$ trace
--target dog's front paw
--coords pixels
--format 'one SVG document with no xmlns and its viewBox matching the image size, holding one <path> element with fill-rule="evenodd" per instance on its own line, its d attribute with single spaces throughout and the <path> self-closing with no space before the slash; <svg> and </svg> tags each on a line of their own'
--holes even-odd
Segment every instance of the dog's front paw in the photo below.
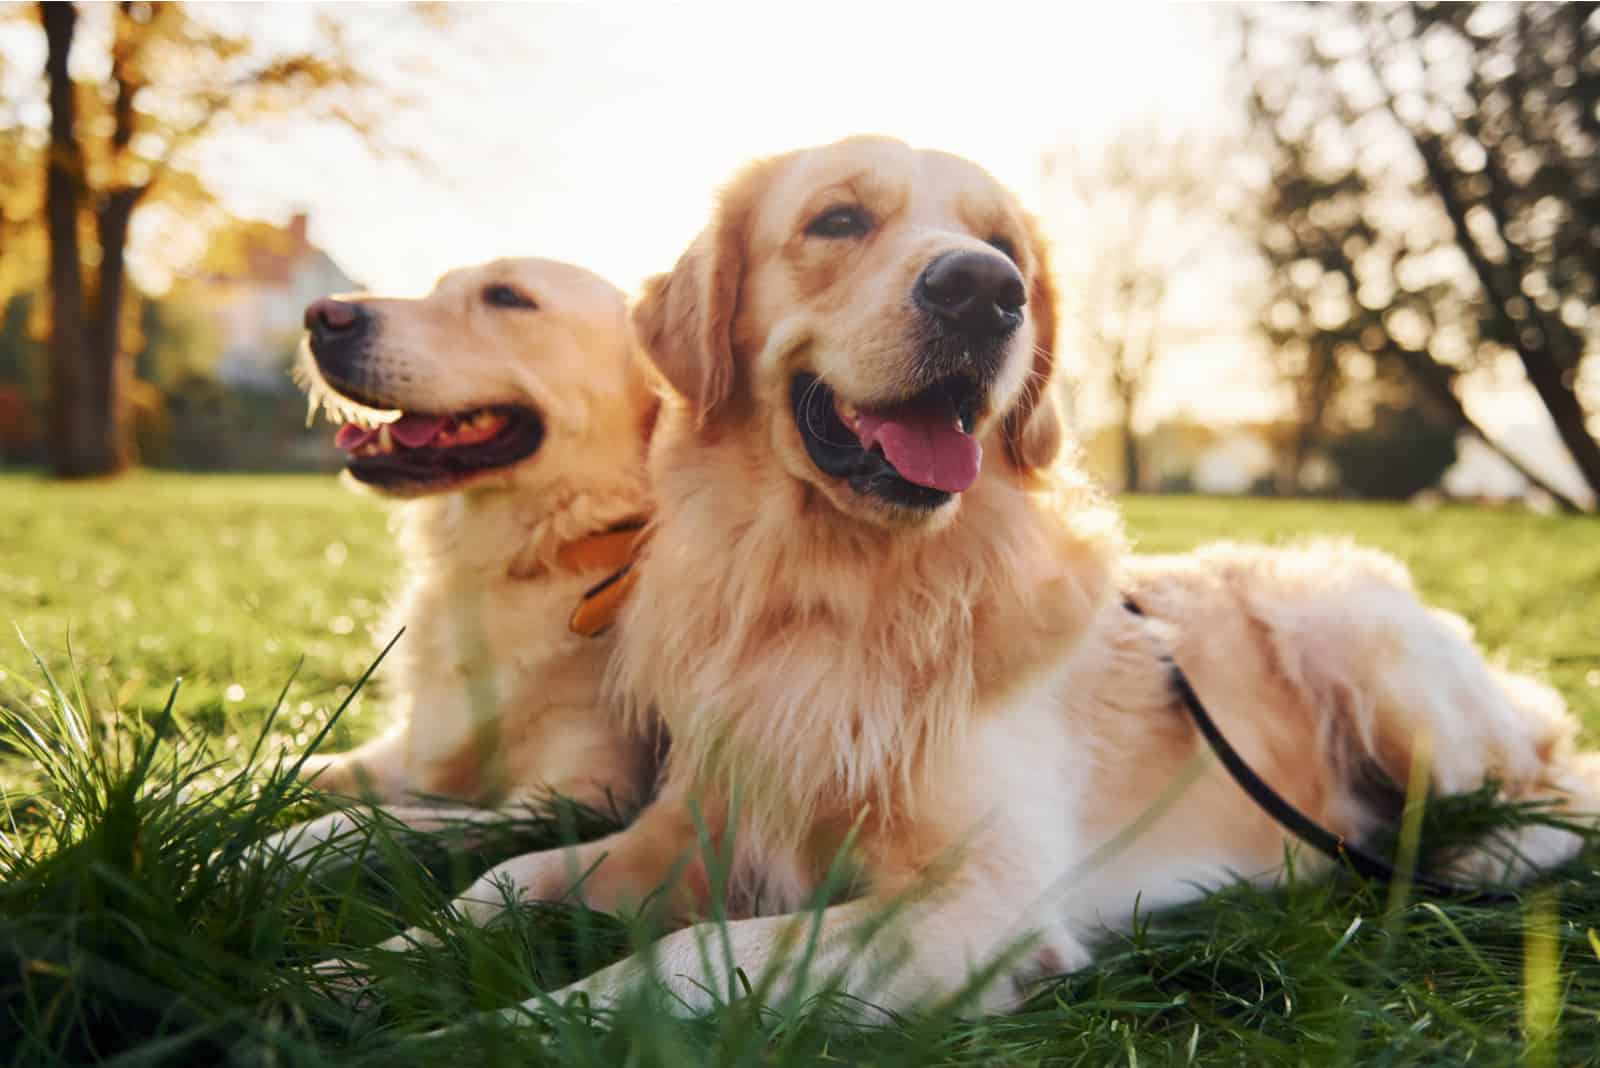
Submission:
<svg viewBox="0 0 1600 1068">
<path fill-rule="evenodd" d="M 330 862 L 345 863 L 360 859 L 371 835 L 370 829 L 360 816 L 346 811 L 334 811 L 298 824 L 273 834 L 249 846 L 242 856 L 246 863 L 267 866 L 281 863 L 284 873 L 301 871 Z"/>
<path fill-rule="evenodd" d="M 1003 981 L 991 983 L 982 992 L 976 1008 L 979 1015 L 1003 1014 L 1015 1011 L 1059 979 L 1088 965 L 1093 955 L 1080 941 L 1064 932 L 1056 932 L 1054 936 L 1043 940 L 1024 953 L 1014 965 L 1005 971 Z"/>
<path fill-rule="evenodd" d="M 364 965 L 342 958 L 329 958 L 315 963 L 310 970 L 314 980 L 325 994 L 352 1010 L 363 1011 L 370 1009 L 377 1004 L 377 995 L 374 986 L 374 976 Z"/>
<path fill-rule="evenodd" d="M 452 1043 L 452 1048 L 458 1048 L 463 1041 L 483 1032 L 487 1028 L 509 1028 L 525 1035 L 533 1035 L 543 1045 L 548 1046 L 554 1034 L 554 1024 L 543 1003 L 537 998 L 524 1004 L 479 1015 L 423 1033 L 420 1037 L 429 1040 L 442 1040 Z"/>
<path fill-rule="evenodd" d="M 582 873 L 574 872 L 574 864 L 567 850 L 554 849 L 514 858 L 498 865 L 482 875 L 455 899 L 453 906 L 463 918 L 477 926 L 485 925 L 511 907 L 525 903 L 569 901 L 585 904 L 584 895 L 574 887 Z"/>
<path fill-rule="evenodd" d="M 498 1011 L 494 1015 L 501 1024 L 521 1028 L 534 1028 L 544 1032 L 550 1031 L 554 1026 L 550 1013 L 550 1002 L 536 998 Z"/>
</svg>

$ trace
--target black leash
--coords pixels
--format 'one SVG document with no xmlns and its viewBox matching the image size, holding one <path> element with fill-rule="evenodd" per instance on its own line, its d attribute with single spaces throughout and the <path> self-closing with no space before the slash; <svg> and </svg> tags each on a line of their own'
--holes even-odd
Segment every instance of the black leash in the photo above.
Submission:
<svg viewBox="0 0 1600 1068">
<path fill-rule="evenodd" d="M 1277 822 L 1296 837 L 1336 862 L 1344 865 L 1364 879 L 1392 883 L 1401 876 L 1391 864 L 1330 831 L 1303 813 L 1257 775 L 1222 733 L 1197 695 L 1187 676 L 1169 655 L 1162 655 L 1174 691 L 1217 757 L 1242 790 Z M 1487 904 L 1516 902 L 1518 898 L 1512 893 L 1463 886 L 1434 878 L 1419 872 L 1408 875 L 1413 886 L 1431 895 Z M 1124 598 L 1124 607 L 1132 613 L 1142 617 L 1146 614 L 1132 598 Z"/>
</svg>

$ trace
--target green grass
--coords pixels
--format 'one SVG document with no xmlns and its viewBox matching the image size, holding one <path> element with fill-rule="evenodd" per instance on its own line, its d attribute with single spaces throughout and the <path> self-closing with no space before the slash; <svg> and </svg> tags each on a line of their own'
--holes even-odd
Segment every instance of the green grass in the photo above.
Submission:
<svg viewBox="0 0 1600 1068">
<path fill-rule="evenodd" d="M 288 695 L 280 741 L 303 740 L 344 696 L 373 656 L 378 621 L 394 576 L 397 557 L 381 502 L 352 493 L 329 477 L 203 476 L 141 473 L 116 483 L 55 484 L 24 476 L 0 476 L 0 696 L 39 682 L 30 654 L 15 638 L 19 631 L 59 676 L 66 678 L 69 644 L 89 695 L 99 707 L 160 708 L 174 679 L 184 679 L 180 717 L 220 732 L 225 724 L 252 726 L 262 720 L 285 680 L 302 664 Z M 342 746 L 377 723 L 375 686 L 349 709 L 331 743 Z"/>
<path fill-rule="evenodd" d="M 422 1034 L 553 987 L 619 955 L 638 934 L 622 921 L 555 906 L 522 910 L 489 931 L 469 930 L 434 910 L 496 855 L 595 832 L 605 821 L 569 812 L 529 816 L 494 844 L 470 852 L 373 828 L 381 862 L 364 868 L 330 863 L 313 878 L 238 860 L 242 845 L 313 804 L 272 765 L 328 722 L 373 657 L 372 626 L 395 573 L 382 508 L 323 479 L 139 476 L 116 484 L 65 486 L 0 476 L 0 617 L 19 626 L 62 687 L 54 692 L 19 641 L 0 638 L 0 740 L 13 786 L 0 822 L 0 1064 L 566 1065 L 1017 1064 L 1600 1064 L 1600 853 L 1592 851 L 1510 908 L 1402 900 L 1349 881 L 1295 883 L 1280 893 L 1235 889 L 1149 921 L 1103 949 L 1095 966 L 1043 992 L 1022 1014 L 969 1022 L 932 1010 L 883 1027 L 842 1026 L 823 1005 L 779 1016 L 743 1004 L 686 1024 L 639 1005 L 596 1027 L 577 1012 L 557 1014 L 552 1036 L 475 1026 L 444 1042 Z M 1472 619 L 1484 644 L 1556 683 L 1593 730 L 1600 722 L 1600 529 L 1590 520 L 1312 503 L 1133 499 L 1125 507 L 1141 548 L 1168 551 L 1218 537 L 1276 540 L 1311 533 L 1345 533 L 1393 551 L 1412 566 L 1425 596 Z M 442 950 L 367 958 L 381 977 L 382 1009 L 355 1013 L 324 996 L 303 967 L 333 946 L 363 946 L 405 923 L 432 919 L 447 939 Z M 337 723 L 339 745 L 381 723 L 381 693 L 363 689 Z M 1429 811 L 1434 834 L 1483 817 L 1470 801 Z M 281 711 L 267 724 L 278 693 L 293 674 Z M 164 716 L 173 678 L 185 682 Z"/>
</svg>

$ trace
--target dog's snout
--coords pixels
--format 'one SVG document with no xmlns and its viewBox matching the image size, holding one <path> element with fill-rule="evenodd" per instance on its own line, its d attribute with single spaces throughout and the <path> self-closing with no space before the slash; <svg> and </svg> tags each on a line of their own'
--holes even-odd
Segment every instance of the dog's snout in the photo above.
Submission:
<svg viewBox="0 0 1600 1068">
<path fill-rule="evenodd" d="M 989 337 L 1007 334 L 1021 325 L 1021 310 L 1026 301 L 1026 289 L 1021 275 L 1010 260 L 997 254 L 974 251 L 953 251 L 938 256 L 924 268 L 915 285 L 914 296 L 920 307 L 950 327 L 974 336 Z"/>
<path fill-rule="evenodd" d="M 311 353 L 323 375 L 331 382 L 342 387 L 354 386 L 370 377 L 362 365 L 374 331 L 375 316 L 360 303 L 324 298 L 313 302 L 306 307 L 304 321 L 309 337 Z"/>
</svg>

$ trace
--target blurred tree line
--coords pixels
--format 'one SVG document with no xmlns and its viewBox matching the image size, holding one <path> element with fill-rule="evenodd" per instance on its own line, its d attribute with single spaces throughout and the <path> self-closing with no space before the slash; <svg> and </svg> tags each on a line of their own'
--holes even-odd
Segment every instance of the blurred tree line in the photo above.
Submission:
<svg viewBox="0 0 1600 1068">
<path fill-rule="evenodd" d="M 130 281 L 130 252 L 141 218 L 181 229 L 203 215 L 220 216 L 196 166 L 195 149 L 212 137 L 245 127 L 285 121 L 333 124 L 351 131 L 378 153 L 412 156 L 388 138 L 389 121 L 410 98 L 362 64 L 363 50 L 349 35 L 350 14 L 316 14 L 305 47 L 270 46 L 285 35 L 252 33 L 243 16 L 176 3 L 124 2 L 113 4 L 42 3 L 10 6 L 0 17 L 38 29 L 44 60 L 35 73 L 0 67 L 0 455 L 26 438 L 59 477 L 115 474 L 135 459 L 142 411 L 145 430 L 160 430 L 176 408 L 206 406 L 205 353 L 216 348 L 205 313 L 178 289 L 160 300 L 139 293 Z M 403 18 L 437 23 L 444 17 L 435 5 L 414 5 L 403 12 L 375 12 L 375 29 L 392 33 Z M 161 259 L 162 235 L 145 240 L 146 255 Z M 238 404 L 211 389 L 210 406 Z M 41 429 L 27 424 L 37 411 L 45 412 Z M 386 73 L 416 77 L 415 65 Z"/>
<path fill-rule="evenodd" d="M 1472 409 L 1473 382 L 1524 382 L 1548 414 L 1580 485 L 1600 494 L 1600 360 L 1595 359 L 1600 237 L 1600 11 L 1595 3 L 1502 5 L 1467 4 L 1269 5 L 1236 11 L 1239 89 L 1248 107 L 1239 130 L 1212 140 L 1164 132 L 1157 124 L 1131 129 L 1098 156 L 1055 159 L 1054 177 L 1086 207 L 1071 234 L 1084 260 L 1066 289 L 1091 374 L 1116 414 L 1118 465 L 1135 488 L 1176 484 L 1141 426 L 1155 378 L 1172 370 L 1168 354 L 1216 334 L 1255 330 L 1290 418 L 1259 428 L 1276 466 L 1259 489 L 1404 497 L 1438 482 L 1462 436 L 1477 438 L 1567 508 L 1580 496 L 1493 432 Z M 409 104 L 350 38 L 351 13 L 231 14 L 174 3 L 11 5 L 0 16 L 38 35 L 40 62 L 25 71 L 0 53 L 0 457 L 15 455 L 23 438 L 62 476 L 98 474 L 176 451 L 234 463 L 220 444 L 254 402 L 219 389 L 208 363 L 218 344 L 204 309 L 180 284 L 157 299 L 137 292 L 128 267 L 136 252 L 172 268 L 173 231 L 222 216 L 195 168 L 196 149 L 226 131 L 281 122 L 339 124 L 380 151 L 408 155 L 388 141 L 386 119 Z M 316 27 L 303 48 L 248 32 L 248 17 L 309 19 Z M 1218 279 L 1223 263 L 1246 258 L 1258 276 Z M 402 17 L 437 21 L 436 8 L 414 4 Z M 1197 276 L 1209 279 L 1209 309 L 1187 283 Z M 378 31 L 391 36 L 393 10 L 375 16 Z M 415 83 L 425 69 L 384 69 Z M 1221 305 L 1241 314 L 1220 330 Z M 284 416 L 261 407 L 262 426 Z M 1187 431 L 1163 439 L 1194 445 Z"/>
<path fill-rule="evenodd" d="M 1151 244 L 1128 238 L 1099 251 L 1085 271 L 1096 287 L 1084 340 L 1092 371 L 1117 396 L 1131 482 L 1139 486 L 1134 404 L 1158 363 L 1175 313 L 1168 295 L 1179 271 L 1207 269 L 1219 222 L 1253 247 L 1261 269 L 1251 312 L 1293 414 L 1285 433 L 1275 434 L 1279 491 L 1302 491 L 1316 459 L 1333 463 L 1342 491 L 1400 498 L 1435 484 L 1455 459 L 1457 434 L 1478 438 L 1563 507 L 1577 510 L 1578 501 L 1472 415 L 1465 385 L 1473 375 L 1525 380 L 1547 413 L 1582 483 L 1600 500 L 1600 320 L 1592 314 L 1600 285 L 1600 4 L 1425 4 L 1261 6 L 1236 14 L 1248 122 L 1236 137 L 1197 147 L 1151 130 L 1132 130 L 1076 176 L 1081 200 L 1114 217 L 1121 234 L 1137 234 L 1148 220 L 1202 239 L 1198 258 L 1179 240 Z"/>
<path fill-rule="evenodd" d="M 1064 228 L 1072 237 L 1061 267 L 1068 275 L 1069 320 L 1080 348 L 1092 355 L 1113 414 L 1121 481 L 1128 488 L 1148 486 L 1150 480 L 1136 426 L 1163 357 L 1169 350 L 1200 339 L 1216 328 L 1214 308 L 1184 309 L 1181 288 L 1229 243 L 1228 220 L 1214 208 L 1221 189 L 1213 161 L 1214 147 L 1198 136 L 1169 132 L 1153 121 L 1132 126 L 1098 152 L 1070 151 L 1046 157 L 1046 177 L 1064 187 L 1075 209 Z"/>
<path fill-rule="evenodd" d="M 332 451 L 316 448 L 323 436 L 304 431 L 309 440 L 299 447 L 287 440 L 303 433 L 305 408 L 302 397 L 288 385 L 287 369 L 294 354 L 293 343 L 286 339 L 277 358 L 285 370 L 282 389 L 243 388 L 224 385 L 215 374 L 224 345 L 208 295 L 180 282 L 160 296 L 129 293 L 130 315 L 119 332 L 122 351 L 130 354 L 118 400 L 126 407 L 118 447 L 125 459 L 147 465 L 193 470 L 334 469 L 339 458 Z M 14 292 L 0 307 L 0 463 L 45 465 L 51 462 L 50 441 L 43 418 L 51 392 L 48 301 L 40 288 Z"/>
</svg>

